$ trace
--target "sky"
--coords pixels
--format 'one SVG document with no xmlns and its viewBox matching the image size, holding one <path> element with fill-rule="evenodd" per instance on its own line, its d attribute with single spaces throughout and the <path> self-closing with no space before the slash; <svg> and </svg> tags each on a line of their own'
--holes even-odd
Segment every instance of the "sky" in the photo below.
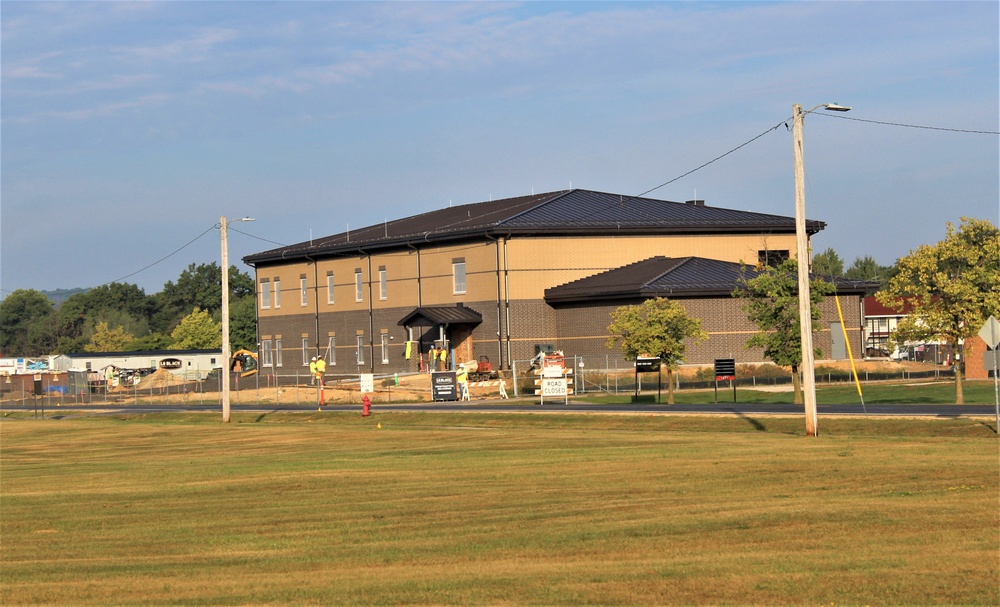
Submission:
<svg viewBox="0 0 1000 607">
<path fill-rule="evenodd" d="M 1000 223 L 1000 3 L 990 2 L 173 2 L 4 2 L 0 8 L 0 297 L 18 289 L 56 290 L 126 281 L 154 294 L 191 264 L 220 263 L 219 217 L 256 219 L 229 225 L 230 263 L 253 275 L 242 256 L 442 207 L 576 187 L 674 201 L 704 199 L 707 205 L 794 217 L 792 106 L 851 105 L 851 113 L 812 112 L 803 123 L 807 216 L 828 224 L 813 240 L 814 253 L 833 248 L 847 264 L 864 255 L 888 265 L 919 246 L 943 240 L 947 224 L 967 215 Z"/>
</svg>

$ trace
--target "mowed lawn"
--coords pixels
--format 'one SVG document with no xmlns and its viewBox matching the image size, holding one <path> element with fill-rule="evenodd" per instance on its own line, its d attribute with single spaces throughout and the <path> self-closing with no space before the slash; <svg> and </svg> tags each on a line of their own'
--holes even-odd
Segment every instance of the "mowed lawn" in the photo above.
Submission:
<svg viewBox="0 0 1000 607">
<path fill-rule="evenodd" d="M 805 438 L 802 419 L 620 415 L 386 413 L 373 416 L 319 412 L 264 415 L 236 414 L 227 426 L 208 413 L 43 420 L 6 418 L 0 422 L 0 605 L 1000 605 L 998 499 L 1000 495 L 1000 444 L 989 420 L 823 420 L 823 436 Z"/>
</svg>

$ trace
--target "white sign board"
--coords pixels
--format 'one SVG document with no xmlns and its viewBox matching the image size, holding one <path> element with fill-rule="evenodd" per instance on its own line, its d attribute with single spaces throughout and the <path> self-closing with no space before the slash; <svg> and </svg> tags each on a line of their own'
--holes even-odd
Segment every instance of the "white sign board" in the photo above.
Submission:
<svg viewBox="0 0 1000 607">
<path fill-rule="evenodd" d="M 547 366 L 542 368 L 542 377 L 549 378 L 558 378 L 563 377 L 565 371 L 565 367 L 555 366 Z"/>
<path fill-rule="evenodd" d="M 374 375 L 369 373 L 367 374 L 360 374 L 360 390 L 362 393 L 369 392 L 374 392 Z"/>
<path fill-rule="evenodd" d="M 567 380 L 561 377 L 559 378 L 543 378 L 541 381 L 541 394 L 543 397 L 565 397 L 568 393 Z"/>
<path fill-rule="evenodd" d="M 991 315 L 978 333 L 979 337 L 983 339 L 991 349 L 996 349 L 1000 341 L 1000 321 L 997 320 L 996 317 Z"/>
</svg>

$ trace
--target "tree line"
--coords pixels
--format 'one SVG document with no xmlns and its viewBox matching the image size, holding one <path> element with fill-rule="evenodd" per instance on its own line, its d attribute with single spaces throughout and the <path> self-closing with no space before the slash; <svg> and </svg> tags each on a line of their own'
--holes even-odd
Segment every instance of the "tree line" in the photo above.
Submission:
<svg viewBox="0 0 1000 607">
<path fill-rule="evenodd" d="M 191 263 L 175 281 L 168 281 L 160 292 L 150 295 L 135 284 L 111 283 L 73 294 L 57 305 L 39 290 L 17 289 L 0 302 L 0 352 L 4 356 L 34 357 L 52 354 L 90 351 L 107 352 L 221 348 L 221 268 L 214 263 L 197 265 Z M 256 349 L 256 297 L 254 279 L 231 265 L 229 269 L 230 303 L 230 338 L 233 349 Z"/>
</svg>

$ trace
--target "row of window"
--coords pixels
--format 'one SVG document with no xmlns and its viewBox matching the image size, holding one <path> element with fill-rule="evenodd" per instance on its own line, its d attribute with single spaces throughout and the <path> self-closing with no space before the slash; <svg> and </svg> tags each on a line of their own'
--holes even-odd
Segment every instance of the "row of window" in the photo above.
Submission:
<svg viewBox="0 0 1000 607">
<path fill-rule="evenodd" d="M 266 278 L 260 279 L 260 309 L 281 308 L 281 294 L 280 279 L 276 277 L 272 279 Z M 454 294 L 466 294 L 466 269 L 464 259 L 455 259 L 452 265 Z M 379 271 L 379 298 L 383 301 L 388 300 L 388 286 L 387 272 L 385 266 L 380 266 Z M 355 302 L 363 302 L 364 284 L 362 271 L 359 267 L 354 273 L 355 277 Z M 335 304 L 334 293 L 334 274 L 331 270 L 326 276 L 327 304 L 331 305 Z M 300 305 L 305 308 L 309 302 L 307 277 L 300 274 Z"/>
<path fill-rule="evenodd" d="M 261 341 L 260 358 L 261 367 L 282 367 L 282 341 L 279 337 L 275 339 L 265 339 Z M 330 336 L 325 351 L 319 354 L 326 360 L 328 365 L 337 365 L 336 337 Z M 355 361 L 357 365 L 365 364 L 365 352 L 367 345 L 364 334 L 356 336 Z M 315 353 L 311 348 L 308 338 L 302 338 L 302 366 L 308 366 Z M 381 334 L 381 364 L 389 364 L 389 349 L 390 337 L 386 334 Z"/>
</svg>

